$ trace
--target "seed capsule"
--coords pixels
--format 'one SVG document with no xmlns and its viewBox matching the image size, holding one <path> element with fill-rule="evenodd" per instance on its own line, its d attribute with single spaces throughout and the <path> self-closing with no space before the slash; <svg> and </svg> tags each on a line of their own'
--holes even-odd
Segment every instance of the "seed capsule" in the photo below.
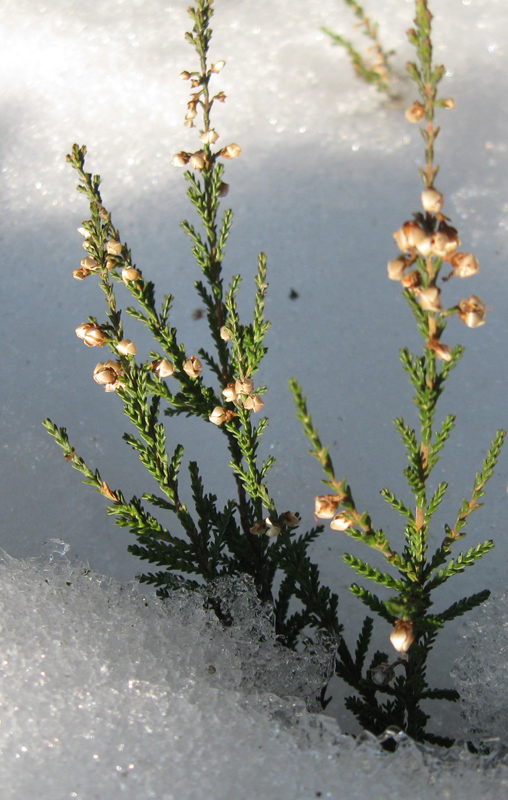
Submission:
<svg viewBox="0 0 508 800">
<path fill-rule="evenodd" d="M 220 335 L 221 339 L 225 341 L 230 341 L 231 337 L 230 333 L 226 326 L 222 326 L 220 329 Z"/>
<path fill-rule="evenodd" d="M 100 268 L 100 264 L 94 257 L 88 256 L 81 260 L 80 265 L 82 269 L 89 271 L 94 271 Z"/>
<path fill-rule="evenodd" d="M 414 221 L 406 221 L 400 229 L 393 234 L 393 236 L 400 250 L 404 252 L 405 251 L 411 250 L 418 246 L 426 236 L 425 231 Z"/>
<path fill-rule="evenodd" d="M 235 403 L 237 400 L 237 393 L 235 389 L 235 382 L 231 382 L 221 391 L 226 401 Z"/>
<path fill-rule="evenodd" d="M 200 152 L 192 154 L 189 161 L 189 165 L 194 169 L 200 171 L 204 168 L 205 162 L 204 153 Z"/>
<path fill-rule="evenodd" d="M 217 406 L 213 410 L 209 417 L 209 421 L 216 425 L 220 426 L 226 419 L 226 412 L 224 408 Z"/>
<path fill-rule="evenodd" d="M 427 348 L 435 353 L 435 354 L 440 360 L 447 361 L 452 361 L 452 349 L 447 345 L 442 343 L 436 339 L 430 339 L 426 344 Z"/>
<path fill-rule="evenodd" d="M 214 144 L 219 137 L 215 130 L 209 130 L 202 133 L 200 137 L 200 141 L 205 144 Z"/>
<path fill-rule="evenodd" d="M 235 381 L 234 387 L 237 394 L 247 395 L 251 394 L 254 388 L 254 383 L 252 379 L 248 378 L 244 378 L 243 380 L 239 380 Z"/>
<path fill-rule="evenodd" d="M 251 410 L 256 413 L 263 409 L 265 404 L 261 397 L 258 395 L 253 394 L 246 397 L 243 404 L 245 409 Z"/>
</svg>

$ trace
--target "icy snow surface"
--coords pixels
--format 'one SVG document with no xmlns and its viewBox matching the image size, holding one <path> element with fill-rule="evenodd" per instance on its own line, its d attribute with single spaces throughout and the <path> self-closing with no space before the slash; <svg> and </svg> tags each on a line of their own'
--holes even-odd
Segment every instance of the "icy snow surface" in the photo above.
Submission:
<svg viewBox="0 0 508 800">
<path fill-rule="evenodd" d="M 76 229 L 88 213 L 65 157 L 73 142 L 88 144 L 90 169 L 103 175 L 103 198 L 145 275 L 176 296 L 174 320 L 190 353 L 204 345 L 204 322 L 192 317 L 199 303 L 192 286 L 197 274 L 179 221 L 190 214 L 181 172 L 169 166 L 174 151 L 195 148 L 195 133 L 182 126 L 189 86 L 177 78 L 182 68 L 194 69 L 194 53 L 182 38 L 189 25 L 185 3 L 150 0 L 0 0 L 3 37 L 0 50 L 1 124 L 0 238 L 2 249 L 0 407 L 2 546 L 16 558 L 37 557 L 45 537 L 61 537 L 70 544 L 70 556 L 119 581 L 131 580 L 141 565 L 125 551 L 130 536 L 104 517 L 104 500 L 83 487 L 39 422 L 47 416 L 66 428 L 81 456 L 127 495 L 153 489 L 120 438 L 127 425 L 114 395 L 106 395 L 90 378 L 98 356 L 78 342 L 73 330 L 91 314 L 103 317 L 101 299 L 92 280 L 79 283 L 70 277 L 84 255 Z M 215 84 L 229 96 L 215 118 L 222 142 L 238 141 L 244 153 L 226 168 L 235 220 L 225 266 L 227 274 L 244 273 L 242 307 L 248 310 L 258 251 L 268 252 L 270 347 L 260 380 L 268 384 L 267 409 L 271 422 L 264 449 L 278 458 L 270 487 L 279 507 L 302 512 L 304 526 L 312 524 L 313 497 L 319 491 L 320 471 L 310 459 L 287 389 L 287 377 L 298 376 L 340 472 L 346 473 L 359 502 L 398 544 L 398 522 L 378 494 L 384 485 L 402 493 L 404 460 L 391 420 L 402 413 L 411 421 L 411 394 L 397 358 L 399 346 L 418 343 L 397 287 L 386 279 L 386 261 L 396 253 L 391 233 L 419 207 L 422 142 L 418 130 L 404 122 L 403 110 L 415 96 L 406 79 L 399 80 L 400 101 L 389 103 L 354 79 L 344 53 L 330 46 L 319 26 L 351 33 L 351 12 L 338 0 L 217 0 L 212 57 L 228 62 Z M 442 90 L 456 100 L 457 112 L 441 113 L 437 158 L 442 167 L 436 183 L 446 196 L 445 211 L 458 227 L 465 250 L 473 249 L 482 264 L 480 274 L 463 285 L 448 284 L 449 301 L 477 292 L 491 308 L 486 326 L 472 332 L 452 320 L 448 343 L 463 342 L 467 348 L 466 359 L 453 376 L 440 412 L 458 414 L 457 428 L 435 475 L 450 482 L 449 504 L 438 522 L 449 522 L 468 490 L 495 429 L 506 426 L 508 310 L 506 279 L 508 212 L 508 105 L 504 102 L 508 69 L 508 5 L 505 0 L 435 0 L 435 52 L 449 69 Z M 508 542 L 506 535 L 507 462 L 504 454 L 487 494 L 487 505 L 470 529 L 469 545 L 493 537 L 497 550 L 435 599 L 441 607 L 485 586 L 505 591 Z M 181 419 L 169 433 L 170 444 L 184 443 L 187 459 L 199 460 L 207 488 L 223 498 L 231 492 L 231 475 L 216 469 L 220 432 Z M 341 554 L 356 548 L 327 530 L 313 551 L 325 581 L 341 593 L 342 613 L 354 629 L 364 612 L 349 594 Z M 363 1 L 379 22 L 386 46 L 396 48 L 395 66 L 401 76 L 411 51 L 403 36 L 413 17 L 414 0 Z M 463 636 L 451 625 L 428 664 L 435 685 L 450 685 L 449 669 L 464 652 Z M 433 729 L 445 734 L 468 729 L 450 709 L 436 712 Z M 359 798 L 365 797 L 362 771 L 349 755 L 342 766 Z M 367 783 L 382 786 L 375 770 L 385 770 L 385 756 L 375 756 Z M 302 766 L 297 755 L 292 766 L 272 773 L 290 782 Z M 144 352 L 150 343 L 127 322 L 126 332 Z M 8 561 L 8 569 L 32 574 L 33 565 Z M 89 798 L 94 790 L 94 763 L 87 772 Z M 474 797 L 475 765 L 465 758 Z M 45 612 L 28 593 L 31 614 Z M 378 645 L 385 647 L 387 632 L 380 623 Z M 255 770 L 257 781 L 270 780 L 264 767 Z M 238 760 L 224 749 L 220 756 L 236 767 Z M 78 669 L 83 640 L 71 660 Z M 496 683 L 496 708 L 505 702 Z M 18 642 L 19 657 L 33 661 Z M 327 774 L 322 754 L 318 774 Z"/>
<path fill-rule="evenodd" d="M 374 737 L 364 736 L 357 740 L 343 735 L 333 719 L 308 713 L 302 696 L 319 688 L 327 659 L 314 652 L 304 656 L 290 653 L 276 645 L 264 612 L 247 583 L 229 584 L 224 607 L 234 619 L 234 625 L 225 628 L 194 596 L 176 591 L 166 604 L 140 595 L 133 584 L 120 584 L 70 562 L 64 556 L 18 561 L 0 552 L 1 683 L 0 774 L 3 800 L 87 800 L 109 798 L 173 800 L 311 800 L 315 798 L 360 799 L 375 796 L 381 800 L 427 798 L 500 800 L 508 790 L 508 763 L 472 756 L 459 746 L 445 755 L 405 740 L 392 756 L 383 752 Z"/>
</svg>

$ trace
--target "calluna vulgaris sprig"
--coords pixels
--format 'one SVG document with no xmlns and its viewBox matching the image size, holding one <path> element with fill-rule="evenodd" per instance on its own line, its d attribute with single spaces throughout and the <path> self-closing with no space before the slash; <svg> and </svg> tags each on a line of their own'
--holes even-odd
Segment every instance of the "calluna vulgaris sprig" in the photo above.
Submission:
<svg viewBox="0 0 508 800">
<path fill-rule="evenodd" d="M 365 36 L 370 40 L 371 44 L 365 56 L 359 52 L 351 41 L 323 26 L 322 30 L 331 38 L 332 44 L 341 46 L 346 50 L 356 74 L 368 83 L 374 85 L 381 93 L 390 94 L 390 88 L 393 78 L 393 71 L 389 60 L 394 51 L 387 51 L 382 47 L 379 37 L 379 25 L 368 17 L 363 7 L 355 0 L 344 0 L 345 4 L 350 7 L 359 21 L 356 27 L 360 28 Z"/>
<path fill-rule="evenodd" d="M 99 176 L 85 171 L 86 147 L 74 145 L 68 160 L 79 176 L 78 190 L 87 197 L 91 213 L 80 229 L 86 254 L 73 276 L 80 281 L 94 275 L 106 299 L 105 320 L 90 317 L 75 330 L 86 346 L 107 348 L 110 355 L 96 365 L 92 378 L 120 401 L 134 431 L 123 436 L 160 489 L 128 498 L 84 462 L 70 443 L 65 429 L 45 420 L 44 425 L 84 480 L 109 500 L 108 512 L 137 538 L 128 550 L 159 569 L 140 576 L 165 598 L 175 586 L 197 587 L 202 581 L 210 585 L 210 603 L 221 619 L 221 601 L 213 582 L 224 576 L 251 575 L 260 598 L 269 603 L 279 641 L 293 648 L 310 629 L 325 638 L 336 653 L 336 672 L 356 693 L 345 702 L 364 727 L 378 735 L 395 724 L 415 738 L 450 743 L 425 731 L 428 717 L 420 707 L 424 699 L 457 699 L 453 691 L 428 688 L 425 662 L 441 626 L 485 600 L 489 592 L 480 592 L 439 613 L 430 613 L 432 591 L 456 573 L 462 571 L 493 547 L 491 540 L 450 558 L 453 543 L 462 538 L 469 515 L 478 508 L 500 451 L 504 433 L 497 434 L 471 493 L 430 559 L 427 555 L 431 520 L 444 497 L 448 485 L 443 482 L 429 495 L 429 476 L 455 423 L 450 415 L 434 430 L 435 407 L 449 373 L 463 354 L 461 346 L 452 349 L 441 341 L 449 317 L 455 314 L 471 328 L 484 324 L 485 305 L 475 296 L 445 310 L 438 281 L 473 274 L 479 269 L 474 255 L 459 252 L 459 235 L 442 213 L 443 197 L 433 186 L 437 171 L 433 161 L 435 108 L 453 106 L 452 101 L 437 99 L 437 87 L 445 68 L 433 66 L 428 3 L 416 0 L 417 20 L 409 38 L 417 48 L 420 66 L 408 65 L 422 97 L 406 113 L 411 122 L 425 119 L 426 160 L 422 209 L 394 235 L 402 255 L 388 264 L 389 277 L 400 282 L 425 344 L 422 356 L 403 350 L 400 358 L 413 386 L 420 415 L 419 434 L 401 419 L 395 421 L 410 461 L 405 473 L 415 501 L 410 505 L 385 488 L 381 494 L 404 519 L 405 547 L 399 554 L 381 529 L 374 528 L 368 513 L 358 508 L 345 478 L 338 480 L 327 448 L 322 444 L 297 381 L 290 382 L 304 429 L 323 468 L 328 493 L 315 498 L 315 517 L 376 550 L 396 573 L 385 572 L 350 554 L 345 562 L 361 576 L 385 587 L 392 595 L 384 600 L 356 583 L 350 588 L 370 609 L 393 626 L 391 639 L 397 658 L 377 651 L 367 664 L 374 619 L 366 617 L 353 651 L 349 650 L 339 616 L 339 597 L 321 582 L 318 566 L 309 557 L 309 548 L 323 529 L 322 524 L 297 535 L 300 518 L 295 511 L 278 511 L 266 481 L 275 459 L 258 457 L 258 448 L 269 421 L 256 415 L 263 409 L 265 389 L 255 379 L 266 351 L 265 338 L 270 323 L 264 317 L 267 273 L 266 256 L 260 254 L 255 282 L 253 320 L 242 322 L 235 302 L 242 278 L 235 274 L 225 286 L 223 263 L 233 217 L 230 209 L 221 213 L 221 202 L 229 190 L 224 178 L 225 164 L 242 153 L 236 142 L 217 147 L 219 135 L 212 123 L 214 104 L 227 98 L 213 87 L 225 61 L 208 62 L 213 0 L 199 0 L 189 11 L 194 27 L 185 36 L 198 55 L 199 69 L 180 73 L 191 86 L 184 125 L 197 129 L 199 143 L 194 153 L 183 149 L 172 157 L 173 166 L 186 168 L 187 193 L 201 225 L 182 222 L 202 277 L 194 283 L 206 312 L 212 347 L 191 354 L 171 323 L 172 294 L 157 304 L 154 285 L 133 262 L 131 253 L 102 201 Z M 192 497 L 183 496 L 178 479 L 185 451 L 180 443 L 169 445 L 172 429 L 161 420 L 184 414 L 214 427 L 226 446 L 236 495 L 219 508 L 215 494 L 206 491 L 197 463 L 188 464 Z M 120 296 L 131 300 L 124 313 L 150 330 L 156 346 L 141 360 L 135 343 L 124 336 Z M 452 271 L 440 278 L 445 263 Z"/>
<path fill-rule="evenodd" d="M 394 572 L 384 572 L 362 559 L 346 554 L 343 559 L 357 574 L 387 588 L 392 595 L 385 600 L 356 583 L 349 588 L 370 609 L 393 626 L 390 640 L 398 656 L 395 660 L 377 652 L 365 673 L 361 674 L 373 624 L 371 618 L 366 619 L 356 647 L 357 660 L 352 660 L 342 639 L 338 647 L 337 672 L 357 693 L 345 702 L 365 727 L 379 734 L 390 721 L 415 738 L 448 745 L 451 741 L 425 731 L 429 716 L 422 710 L 421 701 L 433 699 L 457 700 L 457 692 L 430 688 L 426 676 L 426 660 L 443 625 L 482 603 L 490 594 L 486 590 L 462 599 L 441 612 L 431 612 L 433 590 L 474 563 L 493 548 L 491 539 L 450 557 L 454 544 L 465 536 L 464 528 L 470 515 L 483 504 L 479 502 L 499 456 L 505 433 L 498 430 L 476 479 L 469 499 L 464 499 L 454 524 L 445 526 L 445 535 L 433 553 L 429 553 L 431 522 L 446 493 L 449 484 L 441 481 L 432 492 L 429 478 L 454 427 L 455 418 L 447 415 L 439 426 L 435 424 L 436 405 L 450 373 L 465 352 L 461 346 L 450 347 L 441 340 L 449 320 L 454 314 L 471 329 L 484 325 L 486 306 L 475 294 L 459 302 L 457 306 L 445 308 L 441 284 L 453 278 L 467 278 L 479 272 L 475 255 L 459 251 L 460 235 L 443 213 L 444 197 L 433 185 L 439 169 L 434 163 L 434 145 L 440 129 L 434 125 L 435 109 L 455 107 L 452 99 L 438 97 L 438 86 L 446 71 L 432 62 L 431 15 L 427 0 L 416 0 L 415 26 L 407 34 L 417 51 L 418 63 L 408 63 L 408 71 L 421 95 L 405 113 L 411 123 L 423 122 L 422 132 L 425 144 L 425 167 L 420 170 L 424 186 L 421 209 L 393 235 L 402 255 L 388 263 L 388 277 L 400 283 L 424 344 L 423 353 L 417 356 L 404 347 L 399 356 L 413 388 L 419 415 L 419 430 L 414 429 L 401 418 L 394 420 L 409 459 L 404 473 L 414 500 L 409 504 L 386 487 L 380 494 L 403 519 L 405 545 L 399 554 L 381 529 L 375 529 L 368 514 L 358 508 L 346 479 L 338 480 L 327 448 L 322 445 L 297 381 L 290 382 L 301 422 L 312 445 L 311 453 L 320 460 L 330 494 L 316 497 L 315 516 L 331 520 L 331 527 L 378 551 Z"/>
</svg>

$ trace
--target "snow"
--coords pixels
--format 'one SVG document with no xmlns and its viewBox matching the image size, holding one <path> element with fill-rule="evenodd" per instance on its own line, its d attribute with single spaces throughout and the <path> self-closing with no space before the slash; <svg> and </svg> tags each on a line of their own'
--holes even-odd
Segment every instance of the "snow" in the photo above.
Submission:
<svg viewBox="0 0 508 800">
<path fill-rule="evenodd" d="M 242 581 L 221 587 L 225 610 L 234 617 L 234 625 L 225 628 L 203 604 L 204 598 L 176 590 L 166 603 L 140 594 L 135 583 L 120 584 L 68 559 L 61 548 L 45 546 L 45 556 L 21 561 L 0 552 L 1 678 L 0 773 L 3 800 L 53 800 L 111 798 L 172 800 L 201 797 L 216 800 L 256 800 L 361 799 L 371 797 L 373 785 L 380 800 L 422 797 L 464 800 L 501 798 L 508 789 L 508 764 L 501 754 L 496 759 L 473 756 L 460 744 L 445 754 L 403 738 L 395 754 L 384 753 L 375 737 L 366 734 L 356 740 L 343 734 L 334 719 L 306 711 L 305 696 L 313 697 L 327 671 L 329 656 L 324 649 L 296 655 L 277 645 L 265 609 L 258 604 L 253 587 Z"/>
<path fill-rule="evenodd" d="M 76 339 L 73 329 L 91 314 L 103 316 L 101 301 L 91 280 L 79 283 L 70 277 L 83 255 L 77 228 L 88 214 L 65 158 L 73 142 L 88 144 L 90 169 L 103 175 L 103 198 L 145 275 L 176 296 L 175 321 L 189 351 L 203 345 L 204 325 L 191 314 L 200 303 L 191 287 L 197 276 L 180 221 L 189 214 L 181 172 L 169 166 L 173 153 L 195 145 L 194 133 L 182 126 L 188 87 L 177 75 L 194 64 L 194 55 L 182 36 L 189 26 L 185 3 L 130 0 L 1 0 L 2 166 L 0 232 L 3 265 L 0 436 L 2 454 L 2 546 L 20 562 L 5 557 L 5 587 L 35 577 L 12 625 L 19 641 L 2 621 L 2 647 L 14 647 L 20 660 L 15 675 L 35 674 L 36 655 L 28 647 L 45 625 L 35 562 L 45 538 L 62 538 L 70 547 L 67 556 L 121 582 L 131 581 L 141 564 L 126 552 L 129 536 L 104 515 L 104 500 L 83 487 L 39 422 L 47 416 L 66 428 L 79 454 L 127 495 L 152 488 L 120 437 L 126 427 L 115 395 L 106 396 L 90 377 L 97 358 Z M 386 272 L 386 261 L 396 253 L 391 233 L 418 208 L 422 138 L 402 114 L 415 95 L 405 79 L 399 82 L 400 101 L 388 102 L 353 77 L 344 53 L 330 46 L 319 26 L 350 32 L 350 13 L 339 0 L 278 0 L 276 16 L 269 0 L 217 0 L 212 57 L 228 62 L 216 81 L 229 97 L 215 119 L 222 142 L 238 141 L 244 153 L 226 168 L 235 220 L 226 263 L 227 273 L 243 272 L 242 307 L 249 309 L 258 251 L 268 252 L 270 347 L 261 378 L 270 386 L 266 409 L 272 419 L 265 446 L 278 459 L 271 486 L 279 507 L 301 512 L 306 525 L 312 524 L 313 497 L 319 490 L 320 472 L 308 456 L 286 385 L 288 376 L 300 378 L 323 439 L 330 442 L 335 464 L 346 474 L 358 500 L 397 543 L 400 533 L 378 491 L 386 484 L 403 494 L 404 457 L 390 421 L 401 413 L 411 419 L 410 390 L 397 358 L 398 347 L 416 343 L 411 320 Z M 435 476 L 450 481 L 449 502 L 439 522 L 450 521 L 473 479 L 496 428 L 506 426 L 507 372 L 508 298 L 505 282 L 508 180 L 506 82 L 508 71 L 508 8 L 504 0 L 450 0 L 435 7 L 435 50 L 448 69 L 443 91 L 456 99 L 457 111 L 440 114 L 438 188 L 446 195 L 445 211 L 459 228 L 464 248 L 474 250 L 480 261 L 480 274 L 462 286 L 449 286 L 450 298 L 463 291 L 481 296 L 490 308 L 487 325 L 473 332 L 451 322 L 447 342 L 467 345 L 466 359 L 454 374 L 440 411 L 458 413 L 458 425 Z M 408 780 L 372 742 L 344 740 L 332 725 L 312 757 L 280 755 L 280 770 L 270 714 L 256 708 L 273 770 L 256 768 L 247 743 L 244 759 L 220 751 L 230 770 L 244 760 L 259 781 L 284 779 L 289 797 L 315 757 L 327 791 L 370 796 L 368 785 L 406 792 Z M 203 731 L 177 690 L 146 663 L 147 684 L 124 696 L 116 683 L 99 682 L 101 655 L 90 650 L 81 667 L 78 654 L 98 645 L 102 619 L 90 628 L 93 580 L 81 579 L 75 565 L 76 596 L 86 615 L 74 617 L 77 632 L 71 673 L 53 672 L 75 701 L 81 684 L 102 687 L 95 701 L 105 721 L 109 706 L 120 715 L 139 701 L 155 729 L 166 724 L 159 709 L 181 701 L 183 716 Z M 497 551 L 436 599 L 442 606 L 486 586 L 500 594 L 505 590 L 508 541 L 505 537 L 507 462 L 504 454 L 467 543 L 494 538 Z M 170 444 L 184 443 L 187 460 L 198 460 L 208 489 L 223 498 L 231 491 L 231 476 L 216 470 L 219 432 L 183 419 L 170 433 Z M 84 798 L 107 793 L 98 765 L 79 760 L 82 735 L 72 742 L 76 713 L 64 707 L 59 718 L 66 755 L 55 759 L 47 796 L 58 797 L 73 770 L 62 767 L 71 754 Z M 324 580 L 340 593 L 343 615 L 354 629 L 364 612 L 349 594 L 341 554 L 356 549 L 328 530 L 313 550 Z M 375 16 L 401 76 L 411 51 L 403 35 L 414 13 L 410 0 L 364 1 Z M 34 715 L 10 740 L 14 749 L 28 736 L 35 767 L 16 771 L 8 758 L 1 765 L 22 796 L 39 790 L 36 777 L 49 755 Z M 452 781 L 439 758 L 409 744 L 416 784 L 425 788 L 436 774 L 436 791 L 451 798 L 462 784 L 454 771 Z M 160 778 L 154 797 L 168 791 L 163 729 L 158 752 L 154 738 L 136 763 L 136 798 Z M 451 685 L 450 668 L 466 651 L 461 631 L 451 625 L 429 664 L 436 685 Z M 482 778 L 475 760 L 461 751 L 457 757 L 472 797 L 503 792 L 500 773 Z M 240 686 L 232 682 L 219 701 L 199 699 L 216 738 L 228 724 L 216 708 L 237 709 Z M 466 721 L 444 709 L 435 713 L 440 733 L 469 735 Z M 337 737 L 347 757 L 339 759 L 346 789 L 336 788 L 336 762 L 325 755 Z M 54 594 L 53 625 L 64 607 L 61 588 Z M 255 728 L 242 699 L 240 730 Z M 125 334 L 147 349 L 147 339 L 128 326 Z M 112 660 L 117 668 L 132 644 L 125 643 Z M 43 617 L 25 637 L 20 631 L 41 613 Z M 13 704 L 26 687 L 9 685 Z M 492 703 L 504 703 L 498 680 Z M 115 742 L 106 719 L 103 742 Z M 143 668 L 124 669 L 138 681 Z M 486 724 L 484 737 L 503 733 Z M 368 750 L 367 777 L 360 766 Z M 344 730 L 351 730 L 350 719 L 339 719 Z M 388 634 L 380 624 L 380 645 Z M 482 679 L 475 679 L 472 703 Z"/>
</svg>

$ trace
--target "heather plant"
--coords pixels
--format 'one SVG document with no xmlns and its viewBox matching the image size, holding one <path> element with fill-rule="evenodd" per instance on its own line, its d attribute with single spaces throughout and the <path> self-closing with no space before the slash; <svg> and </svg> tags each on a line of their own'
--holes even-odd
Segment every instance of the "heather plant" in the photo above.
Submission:
<svg viewBox="0 0 508 800">
<path fill-rule="evenodd" d="M 356 48 L 352 41 L 332 31 L 324 25 L 322 29 L 330 38 L 333 44 L 344 48 L 348 55 L 351 63 L 356 74 L 368 83 L 374 85 L 381 93 L 390 94 L 390 88 L 393 78 L 393 71 L 389 60 L 394 51 L 387 51 L 383 48 L 379 38 L 379 25 L 368 17 L 363 7 L 355 0 L 344 0 L 345 4 L 350 7 L 358 21 L 357 26 L 370 41 L 369 47 L 363 54 Z"/>
<path fill-rule="evenodd" d="M 108 500 L 107 512 L 134 535 L 128 550 L 153 567 L 139 577 L 165 598 L 179 585 L 194 590 L 205 585 L 206 601 L 226 623 L 220 591 L 222 577 L 249 575 L 272 618 L 279 642 L 295 649 L 310 634 L 326 642 L 333 654 L 336 673 L 356 692 L 345 703 L 365 728 L 379 735 L 395 725 L 416 739 L 451 743 L 426 731 L 428 717 L 421 704 L 429 699 L 457 699 L 454 691 L 429 688 L 426 676 L 426 660 L 442 625 L 481 603 L 489 594 L 484 590 L 438 613 L 430 612 L 433 591 L 492 549 L 491 540 L 450 557 L 455 542 L 462 538 L 469 515 L 478 508 L 505 435 L 499 430 L 471 491 L 435 552 L 429 557 L 431 522 L 447 491 L 445 481 L 432 490 L 430 476 L 455 421 L 448 415 L 436 429 L 435 408 L 449 374 L 463 354 L 462 346 L 450 347 L 441 340 L 450 317 L 454 315 L 471 328 L 484 324 L 485 306 L 475 295 L 448 309 L 441 300 L 442 282 L 475 274 L 479 266 L 473 254 L 459 252 L 459 235 L 442 212 L 444 197 L 434 186 L 438 168 L 434 165 L 435 110 L 454 105 L 436 93 L 445 68 L 432 65 L 431 14 L 426 0 L 416 0 L 416 26 L 408 33 L 420 61 L 407 67 L 421 94 L 405 115 L 413 122 L 424 121 L 425 159 L 422 209 L 394 235 L 402 255 L 388 263 L 388 277 L 400 283 L 424 343 L 423 354 L 414 355 L 404 348 L 400 357 L 414 390 L 420 423 L 418 432 L 401 418 L 395 421 L 410 461 L 405 473 L 413 498 L 411 504 L 386 488 L 381 494 L 404 520 L 405 545 L 399 553 L 382 530 L 374 528 L 369 515 L 357 508 L 347 481 L 336 477 L 328 449 L 322 445 L 297 381 L 290 382 L 301 421 L 322 466 L 328 493 L 315 498 L 315 518 L 376 550 L 393 571 L 384 572 L 360 558 L 345 556 L 346 563 L 365 579 L 373 580 L 391 593 L 385 600 L 355 583 L 350 589 L 376 614 L 393 626 L 391 641 L 397 657 L 378 651 L 367 661 L 375 622 L 367 616 L 351 650 L 339 613 L 339 597 L 323 583 L 308 550 L 323 529 L 322 523 L 301 533 L 298 509 L 277 509 L 268 484 L 275 458 L 259 456 L 260 443 L 269 421 L 262 415 L 266 388 L 257 379 L 266 350 L 267 258 L 260 254 L 253 289 L 253 313 L 248 322 L 240 316 L 237 304 L 241 275 L 228 275 L 223 263 L 234 215 L 222 206 L 229 189 L 224 169 L 242 153 L 237 142 L 217 146 L 220 134 L 214 127 L 214 106 L 227 100 L 216 83 L 226 62 L 209 60 L 213 0 L 199 0 L 188 10 L 194 27 L 185 36 L 196 52 L 197 67 L 180 73 L 191 89 L 184 124 L 196 132 L 196 151 L 181 150 L 172 157 L 173 166 L 183 169 L 195 221 L 182 222 L 196 265 L 195 289 L 205 309 L 210 340 L 196 353 L 189 351 L 173 323 L 171 293 L 158 302 L 154 286 L 134 260 L 102 199 L 100 178 L 85 169 L 86 147 L 74 145 L 67 160 L 79 176 L 78 190 L 88 199 L 89 215 L 80 229 L 86 254 L 74 275 L 77 280 L 96 279 L 105 299 L 105 311 L 76 327 L 76 334 L 88 346 L 108 351 L 95 368 L 92 378 L 112 398 L 118 398 L 132 427 L 123 437 L 159 488 L 129 498 L 78 455 L 65 430 L 46 419 L 44 424 L 83 479 Z M 194 418 L 196 426 L 209 425 L 223 445 L 224 465 L 231 473 L 231 497 L 221 506 L 195 461 L 189 462 L 190 489 L 181 486 L 184 446 L 174 438 L 179 429 L 172 419 L 181 415 Z M 142 358 L 124 332 L 125 315 L 150 331 L 155 346 Z"/>
<path fill-rule="evenodd" d="M 339 643 L 336 671 L 356 692 L 345 703 L 365 727 L 380 734 L 389 720 L 414 737 L 446 745 L 450 742 L 425 731 L 429 716 L 423 711 L 422 702 L 433 699 L 453 701 L 459 698 L 454 690 L 430 688 L 426 676 L 427 658 L 443 625 L 483 603 L 490 595 L 488 589 L 468 596 L 437 612 L 433 610 L 433 593 L 448 580 L 473 565 L 495 545 L 490 539 L 451 556 L 464 533 L 470 515 L 480 507 L 487 481 L 492 476 L 506 433 L 498 430 L 467 498 L 463 500 L 454 522 L 444 526 L 444 535 L 435 547 L 432 523 L 449 487 L 447 481 L 432 482 L 431 476 L 443 448 L 454 428 L 456 418 L 450 414 L 436 424 L 436 408 L 451 372 L 465 353 L 462 345 L 450 346 L 442 340 L 452 316 L 473 329 L 485 324 L 486 305 L 474 294 L 447 308 L 443 290 L 450 279 L 467 279 L 479 272 L 478 260 L 472 253 L 460 251 L 459 234 L 443 211 L 444 196 L 434 185 L 439 168 L 434 162 L 434 145 L 440 129 L 435 124 L 436 109 L 454 109 L 454 100 L 438 96 L 438 88 L 446 69 L 433 63 L 429 0 L 416 0 L 415 27 L 408 31 L 409 40 L 416 50 L 418 63 L 409 62 L 407 68 L 420 96 L 405 113 L 409 123 L 420 124 L 425 147 L 425 165 L 419 170 L 423 183 L 422 208 L 393 235 L 401 254 L 388 262 L 388 278 L 400 284 L 423 343 L 422 353 L 414 354 L 404 347 L 399 356 L 413 390 L 419 423 L 415 428 L 400 416 L 394 422 L 409 461 L 404 473 L 412 498 L 410 502 L 385 487 L 381 495 L 403 520 L 404 548 L 397 550 L 383 530 L 375 528 L 368 513 L 358 508 L 346 478 L 338 479 L 327 446 L 323 446 L 297 380 L 290 381 L 300 419 L 311 444 L 311 453 L 320 461 L 329 493 L 315 498 L 315 516 L 331 520 L 330 526 L 370 548 L 383 558 L 391 571 L 385 572 L 361 558 L 346 553 L 343 561 L 360 576 L 385 588 L 391 595 L 384 600 L 362 585 L 353 583 L 349 589 L 373 612 L 393 626 L 390 641 L 399 655 L 395 660 L 378 651 L 367 667 L 365 661 L 374 621 L 367 616 L 357 642 L 354 660 L 343 639 Z"/>
</svg>

